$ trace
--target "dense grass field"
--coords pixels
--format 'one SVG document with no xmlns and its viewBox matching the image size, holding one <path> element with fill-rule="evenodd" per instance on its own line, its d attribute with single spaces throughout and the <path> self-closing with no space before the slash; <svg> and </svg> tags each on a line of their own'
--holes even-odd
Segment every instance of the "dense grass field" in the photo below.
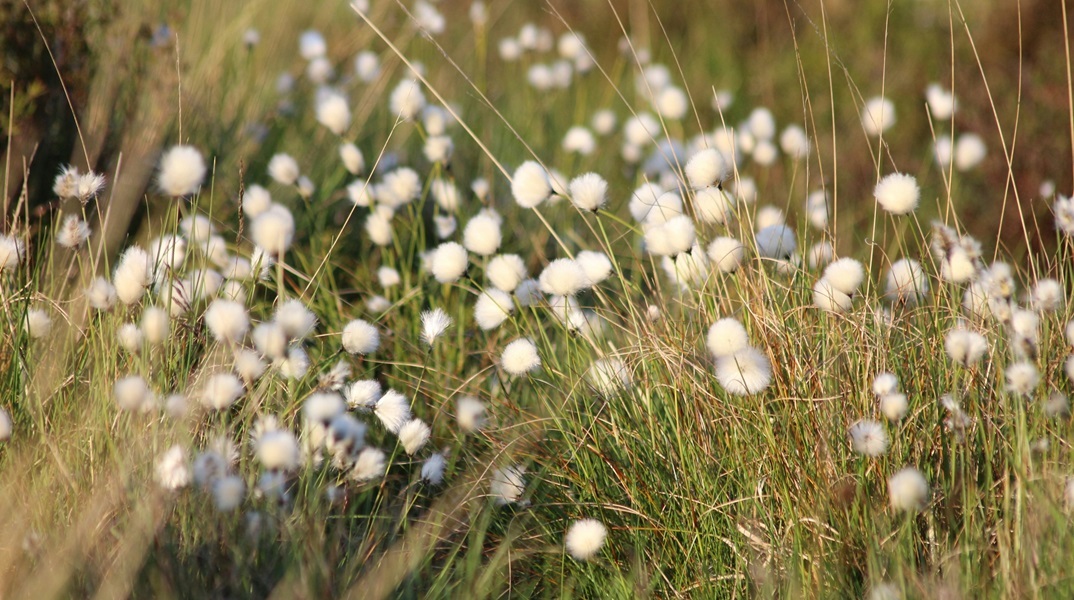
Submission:
<svg viewBox="0 0 1074 600">
<path fill-rule="evenodd" d="M 0 231 L 0 597 L 585 597 L 1067 598 L 1074 594 L 1074 469 L 1068 396 L 1074 379 L 1074 199 L 1074 113 L 1066 1 L 937 0 L 667 3 L 655 1 L 348 2 L 29 0 L 0 6 L 3 197 Z"/>
</svg>

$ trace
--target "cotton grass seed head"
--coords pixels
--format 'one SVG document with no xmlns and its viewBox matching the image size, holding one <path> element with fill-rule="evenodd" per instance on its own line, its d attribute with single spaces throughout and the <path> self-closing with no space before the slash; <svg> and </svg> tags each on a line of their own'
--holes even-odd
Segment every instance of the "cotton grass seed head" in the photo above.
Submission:
<svg viewBox="0 0 1074 600">
<path fill-rule="evenodd" d="M 207 171 L 204 159 L 199 151 L 192 146 L 176 145 L 167 150 L 161 158 L 157 178 L 157 185 L 163 193 L 173 197 L 182 197 L 196 194 L 201 186 Z"/>
<path fill-rule="evenodd" d="M 853 424 L 849 429 L 849 434 L 853 450 L 860 454 L 871 457 L 878 457 L 886 452 L 888 445 L 888 437 L 882 425 L 876 421 L 862 420 Z"/>
<path fill-rule="evenodd" d="M 599 395 L 607 398 L 631 387 L 632 381 L 630 372 L 622 360 L 615 358 L 603 358 L 595 360 L 586 372 L 585 379 Z"/>
<path fill-rule="evenodd" d="M 889 372 L 882 372 L 875 377 L 872 384 L 872 391 L 878 397 L 898 392 L 899 389 L 897 376 Z"/>
<path fill-rule="evenodd" d="M 227 409 L 231 406 L 244 394 L 245 390 L 241 380 L 235 375 L 231 373 L 220 373 L 210 376 L 203 386 L 199 395 L 200 402 L 205 408 L 218 411 Z"/>
<path fill-rule="evenodd" d="M 754 218 L 754 225 L 759 230 L 766 228 L 770 226 L 784 225 L 786 221 L 785 215 L 781 209 L 775 206 L 769 205 L 758 208 Z"/>
<path fill-rule="evenodd" d="M 391 244 L 394 238 L 394 230 L 392 224 L 393 211 L 390 207 L 379 205 L 367 216 L 364 226 L 365 231 L 368 235 L 371 242 L 378 246 L 385 247 Z"/>
<path fill-rule="evenodd" d="M 342 343 L 344 350 L 351 354 L 360 354 L 364 355 L 373 353 L 379 348 L 380 342 L 380 336 L 377 328 L 373 325 L 363 320 L 357 319 L 349 322 L 344 328 L 342 335 Z"/>
<path fill-rule="evenodd" d="M 1048 395 L 1044 402 L 1043 407 L 1045 415 L 1052 418 L 1059 418 L 1069 416 L 1070 412 L 1070 405 L 1068 397 L 1064 394 L 1056 392 Z"/>
<path fill-rule="evenodd" d="M 706 346 L 713 357 L 718 358 L 732 355 L 749 347 L 749 340 L 747 332 L 743 325 L 738 320 L 731 317 L 727 317 L 718 320 L 711 325 L 706 335 Z"/>
<path fill-rule="evenodd" d="M 133 304 L 139 301 L 152 280 L 152 263 L 146 252 L 138 246 L 130 246 L 124 252 L 120 259 L 113 276 L 113 285 L 119 300 L 128 305 Z"/>
<path fill-rule="evenodd" d="M 508 293 L 495 289 L 487 289 L 479 295 L 474 308 L 474 315 L 475 321 L 481 329 L 486 331 L 494 329 L 506 321 L 514 310 L 514 301 Z"/>
<path fill-rule="evenodd" d="M 903 258 L 894 263 L 889 270 L 886 278 L 885 289 L 885 295 L 890 301 L 914 305 L 926 296 L 929 290 L 928 279 L 920 263 L 915 260 Z"/>
<path fill-rule="evenodd" d="M 878 204 L 886 211 L 894 215 L 903 215 L 911 213 L 917 207 L 920 197 L 920 190 L 914 176 L 905 174 L 893 173 L 885 176 L 879 181 L 874 189 L 874 196 Z"/>
<path fill-rule="evenodd" d="M 832 313 L 844 313 L 849 312 L 852 308 L 853 302 L 851 297 L 834 287 L 829 280 L 822 278 L 815 283 L 812 289 L 813 293 L 813 301 L 814 305 L 822 310 Z"/>
<path fill-rule="evenodd" d="M 279 323 L 273 322 L 261 323 L 254 327 L 251 334 L 251 338 L 255 346 L 260 353 L 271 360 L 279 359 L 285 356 L 289 339 L 289 335 Z"/>
<path fill-rule="evenodd" d="M 483 428 L 487 419 L 486 415 L 487 411 L 485 404 L 475 397 L 471 396 L 461 396 L 456 403 L 456 420 L 462 433 L 473 433 Z"/>
<path fill-rule="evenodd" d="M 430 163 L 438 164 L 445 164 L 449 163 L 454 151 L 454 144 L 451 137 L 444 135 L 428 136 L 423 147 L 423 154 Z"/>
<path fill-rule="evenodd" d="M 347 403 L 351 408 L 366 409 L 372 409 L 380 398 L 382 394 L 382 389 L 380 383 L 375 380 L 360 380 L 352 382 L 345 390 L 344 397 Z"/>
<path fill-rule="evenodd" d="M 337 465 L 349 462 L 353 457 L 365 444 L 366 425 L 351 414 L 344 412 L 333 418 L 328 426 L 325 442 L 325 448 L 333 458 Z"/>
<path fill-rule="evenodd" d="M 596 285 L 604 281 L 610 276 L 613 267 L 611 262 L 607 255 L 602 252 L 585 250 L 578 253 L 575 257 L 575 262 L 581 267 L 589 281 L 590 286 Z"/>
<path fill-rule="evenodd" d="M 322 34 L 315 30 L 307 30 L 302 32 L 299 38 L 299 53 L 302 58 L 308 61 L 325 55 L 327 51 L 327 46 L 324 38 Z"/>
<path fill-rule="evenodd" d="M 717 379 L 721 386 L 730 394 L 740 396 L 757 394 L 768 387 L 772 379 L 772 372 L 771 365 L 766 355 L 758 349 L 748 347 L 731 354 L 717 358 L 715 366 Z"/>
<path fill-rule="evenodd" d="M 296 183 L 301 173 L 298 163 L 293 157 L 285 153 L 277 153 L 271 157 L 267 166 L 267 170 L 270 177 L 281 185 L 290 186 Z"/>
<path fill-rule="evenodd" d="M 905 416 L 908 410 L 908 400 L 906 394 L 895 392 L 881 395 L 879 399 L 880 409 L 881 413 L 891 422 L 897 422 L 902 420 Z"/>
<path fill-rule="evenodd" d="M 604 178 L 595 173 L 586 173 L 571 180 L 569 184 L 569 197 L 571 201 L 579 210 L 596 212 L 605 206 L 607 199 L 608 183 Z"/>
<path fill-rule="evenodd" d="M 66 165 L 61 167 L 60 171 L 55 178 L 52 189 L 54 194 L 61 199 L 68 199 L 77 197 L 78 193 L 78 185 L 80 177 L 79 170 L 76 166 Z"/>
<path fill-rule="evenodd" d="M 514 292 L 515 299 L 518 304 L 523 307 L 536 305 L 544 300 L 544 296 L 541 290 L 539 282 L 535 279 L 525 279 L 519 283 Z"/>
<path fill-rule="evenodd" d="M 430 346 L 434 344 L 437 338 L 441 336 L 453 323 L 452 319 L 442 308 L 436 308 L 432 310 L 423 312 L 421 316 L 422 327 L 421 338 L 423 342 Z"/>
<path fill-rule="evenodd" d="M 551 195 L 552 191 L 547 172 L 540 164 L 534 161 L 526 161 L 516 169 L 511 179 L 511 190 L 516 203 L 523 208 L 534 208 L 542 203 Z"/>
<path fill-rule="evenodd" d="M 745 246 L 737 239 L 725 236 L 714 238 L 705 251 L 711 263 L 722 273 L 732 273 L 738 270 L 741 265 L 745 252 Z"/>
<path fill-rule="evenodd" d="M 25 323 L 27 334 L 33 339 L 39 339 L 45 337 L 51 331 L 52 321 L 48 314 L 44 309 L 35 308 L 30 309 L 26 312 Z"/>
<path fill-rule="evenodd" d="M 982 138 L 978 135 L 974 133 L 964 133 L 957 138 L 954 147 L 954 165 L 957 170 L 963 172 L 969 171 L 977 166 L 984 160 L 987 155 L 987 148 Z"/>
<path fill-rule="evenodd" d="M 429 264 L 430 270 L 436 280 L 441 283 L 451 283 L 457 281 L 466 271 L 468 267 L 468 256 L 466 248 L 455 242 L 445 242 L 436 248 L 431 255 Z"/>
<path fill-rule="evenodd" d="M 565 535 L 564 542 L 568 553 L 577 560 L 585 561 L 595 556 L 603 547 L 607 534 L 607 528 L 599 520 L 587 518 L 576 521 L 569 527 Z"/>
<path fill-rule="evenodd" d="M 244 480 L 240 477 L 236 475 L 228 475 L 213 481 L 211 489 L 214 505 L 219 512 L 226 513 L 232 512 L 240 506 L 245 496 L 246 488 Z"/>
<path fill-rule="evenodd" d="M 529 276 L 524 262 L 521 257 L 515 254 L 506 255 L 499 255 L 490 260 L 486 268 L 486 275 L 489 281 L 495 288 L 508 293 L 515 291 L 519 284 Z"/>
<path fill-rule="evenodd" d="M 645 229 L 644 237 L 645 247 L 648 252 L 657 256 L 673 256 L 690 251 L 696 240 L 696 229 L 692 220 L 686 214 L 672 218 L 662 223 L 648 225 Z"/>
<path fill-rule="evenodd" d="M 422 464 L 421 473 L 421 478 L 425 481 L 434 486 L 440 485 L 444 479 L 444 474 L 447 464 L 447 460 L 443 453 L 434 453 Z"/>
<path fill-rule="evenodd" d="M 382 204 L 393 208 L 397 208 L 415 201 L 421 192 L 421 178 L 416 171 L 407 166 L 400 166 L 385 175 L 377 187 L 377 200 Z"/>
<path fill-rule="evenodd" d="M 389 105 L 391 113 L 402 120 L 410 120 L 417 116 L 426 105 L 426 99 L 419 82 L 413 79 L 402 79 L 392 91 L 389 97 Z"/>
<path fill-rule="evenodd" d="M 77 191 L 77 198 L 84 204 L 88 203 L 89 199 L 97 196 L 105 184 L 105 176 L 90 171 L 79 176 Z"/>
<path fill-rule="evenodd" d="M 296 380 L 304 377 L 308 371 L 310 364 L 310 360 L 308 355 L 304 348 L 299 345 L 295 345 L 288 349 L 286 354 L 283 358 L 275 360 L 274 365 L 279 371 L 280 375 L 288 379 Z"/>
<path fill-rule="evenodd" d="M 313 392 L 302 404 L 302 415 L 305 422 L 309 425 L 319 425 L 325 428 L 338 416 L 344 413 L 346 407 L 341 397 L 336 392 Z"/>
<path fill-rule="evenodd" d="M 386 471 L 387 465 L 385 453 L 381 449 L 370 447 L 366 447 L 357 456 L 350 474 L 351 478 L 359 482 L 367 482 L 383 477 Z"/>
<path fill-rule="evenodd" d="M 351 122 L 351 113 L 346 97 L 338 91 L 325 89 L 318 92 L 315 109 L 317 121 L 336 135 L 342 135 Z"/>
<path fill-rule="evenodd" d="M 399 441 L 407 454 L 413 456 L 423 448 L 429 440 L 431 433 L 429 426 L 423 420 L 415 418 L 408 421 L 399 429 L 398 434 Z"/>
<path fill-rule="evenodd" d="M 187 486 L 191 480 L 191 475 L 187 463 L 185 453 L 181 446 L 176 443 L 157 459 L 155 473 L 157 482 L 163 489 L 171 491 L 177 490 Z"/>
<path fill-rule="evenodd" d="M 374 409 L 374 413 L 388 431 L 396 434 L 404 424 L 411 420 L 410 404 L 406 397 L 394 390 L 389 389 L 377 400 Z"/>
<path fill-rule="evenodd" d="M 593 153 L 596 148 L 596 140 L 592 132 L 581 126 L 574 126 L 569 129 L 565 135 L 561 145 L 564 150 L 568 152 L 576 153 L 583 156 L 587 156 Z"/>
<path fill-rule="evenodd" d="M 372 83 L 380 74 L 380 62 L 379 58 L 374 52 L 366 50 L 358 53 L 355 58 L 355 73 L 360 80 L 365 83 Z"/>
<path fill-rule="evenodd" d="M 360 149 L 352 142 L 345 142 L 339 146 L 339 156 L 345 167 L 352 175 L 357 175 L 363 171 L 365 167 L 365 159 Z"/>
<path fill-rule="evenodd" d="M 645 222 L 648 218 L 650 212 L 657 206 L 658 200 L 664 192 L 660 186 L 654 183 L 648 182 L 638 187 L 632 194 L 628 204 L 628 208 L 632 217 L 636 222 L 641 223 Z M 681 198 L 679 198 L 679 206 L 674 212 L 682 215 Z"/>
<path fill-rule="evenodd" d="M 722 153 L 713 148 L 705 148 L 691 156 L 684 168 L 687 179 L 691 186 L 696 189 L 719 186 L 729 178 L 732 172 L 732 166 Z"/>
<path fill-rule="evenodd" d="M 782 260 L 788 260 L 797 251 L 797 242 L 794 233 L 788 226 L 781 224 L 774 224 L 759 230 L 755 237 L 755 241 L 758 254 L 762 258 Z"/>
<path fill-rule="evenodd" d="M 1060 310 L 1065 304 L 1065 294 L 1062 284 L 1055 279 L 1049 278 L 1038 280 L 1033 287 L 1031 294 L 1030 302 L 1034 309 L 1041 312 L 1054 312 Z"/>
<path fill-rule="evenodd" d="M 941 121 L 950 120 L 957 107 L 957 102 L 952 92 L 945 89 L 938 83 L 930 83 L 926 88 L 925 93 L 930 115 L 935 119 Z"/>
<path fill-rule="evenodd" d="M 283 302 L 278 306 L 274 314 L 274 322 L 282 328 L 286 338 L 301 340 L 306 338 L 314 332 L 318 322 L 317 317 L 299 299 L 292 299 Z"/>
<path fill-rule="evenodd" d="M 544 269 L 539 277 L 540 289 L 545 293 L 560 296 L 571 296 L 591 285 L 590 281 L 582 267 L 574 260 L 567 258 L 562 258 L 551 261 Z"/>
<path fill-rule="evenodd" d="M 146 382 L 141 376 L 131 375 L 117 380 L 113 388 L 113 395 L 120 410 L 127 412 L 141 412 L 152 399 L 152 395 Z"/>
<path fill-rule="evenodd" d="M 501 227 L 499 222 L 490 214 L 478 214 L 469 221 L 464 229 L 463 236 L 463 246 L 471 252 L 480 256 L 490 256 L 496 253 L 502 241 Z"/>
<path fill-rule="evenodd" d="M 864 266 L 858 261 L 851 258 L 842 258 L 832 262 L 825 268 L 823 278 L 829 282 L 833 288 L 849 296 L 856 293 L 864 279 Z"/>
<path fill-rule="evenodd" d="M 694 207 L 696 215 L 700 222 L 722 224 L 727 223 L 734 215 L 734 205 L 732 197 L 724 190 L 716 187 L 705 187 L 694 192 Z"/>
<path fill-rule="evenodd" d="M 230 469 L 231 465 L 228 457 L 218 450 L 211 447 L 198 454 L 193 463 L 193 481 L 199 488 L 206 489 L 216 480 L 226 475 Z"/>
<path fill-rule="evenodd" d="M 144 345 L 144 335 L 138 326 L 133 323 L 125 323 L 117 329 L 117 340 L 121 348 L 131 354 L 136 354 L 140 353 Z"/>
<path fill-rule="evenodd" d="M 1032 395 L 1040 381 L 1040 375 L 1035 365 L 1027 361 L 1023 361 L 1014 363 L 1008 366 L 1005 372 L 1006 384 L 1007 391 L 1015 395 L 1027 397 Z"/>
<path fill-rule="evenodd" d="M 283 257 L 293 242 L 295 231 L 295 222 L 291 211 L 283 206 L 275 203 L 251 221 L 250 228 L 250 237 L 258 247 L 262 248 L 277 257 Z"/>
<path fill-rule="evenodd" d="M 897 511 L 906 512 L 916 512 L 924 508 L 928 500 L 929 490 L 927 481 L 921 472 L 913 467 L 906 467 L 898 472 L 888 479 L 889 500 L 892 508 Z"/>
<path fill-rule="evenodd" d="M 298 467 L 300 459 L 300 450 L 297 438 L 287 429 L 275 429 L 264 433 L 258 437 L 255 443 L 255 455 L 258 461 L 267 471 L 292 472 Z"/>
<path fill-rule="evenodd" d="M 8 441 L 11 438 L 13 430 L 13 424 L 10 416 L 7 411 L 0 407 L 0 442 Z"/>
<path fill-rule="evenodd" d="M 13 270 L 20 264 L 25 255 L 25 243 L 20 239 L 11 235 L 0 234 L 0 272 Z"/>
<path fill-rule="evenodd" d="M 541 362 L 536 346 L 530 338 L 521 338 L 508 343 L 501 355 L 501 365 L 508 374 L 515 376 L 522 376 L 540 368 Z"/>
<path fill-rule="evenodd" d="M 494 470 L 490 479 L 490 493 L 497 507 L 518 502 L 525 490 L 525 467 L 517 465 Z"/>
<path fill-rule="evenodd" d="M 67 215 L 56 233 L 56 243 L 61 246 L 70 249 L 74 249 L 79 247 L 91 236 L 91 230 L 86 222 L 76 215 Z"/>
<path fill-rule="evenodd" d="M 166 234 L 151 241 L 147 247 L 147 253 L 158 271 L 165 269 L 177 270 L 181 268 L 186 258 L 188 243 L 182 236 Z"/>
<path fill-rule="evenodd" d="M 114 305 L 117 299 L 117 293 L 115 287 L 106 279 L 102 277 L 97 277 L 92 281 L 90 285 L 85 291 L 85 296 L 90 306 L 97 310 L 108 310 Z"/>
<path fill-rule="evenodd" d="M 782 132 L 779 139 L 780 147 L 784 153 L 796 160 L 801 160 L 808 157 L 811 149 L 811 145 L 807 133 L 800 125 L 793 124 L 786 127 Z"/>
<path fill-rule="evenodd" d="M 875 137 L 891 128 L 896 123 L 896 116 L 894 104 L 886 98 L 882 97 L 874 97 L 867 100 L 863 108 L 861 119 L 863 128 L 869 136 Z"/>
<path fill-rule="evenodd" d="M 981 360 L 988 351 L 988 343 L 984 336 L 977 332 L 959 327 L 951 329 L 945 336 L 944 346 L 949 358 L 954 362 L 966 367 L 971 367 Z"/>
<path fill-rule="evenodd" d="M 240 348 L 235 350 L 233 357 L 233 369 L 240 378 L 249 385 L 256 381 L 263 375 L 267 368 L 266 364 L 259 353 L 253 350 L 244 348 Z"/>
<path fill-rule="evenodd" d="M 249 319 L 245 306 L 237 302 L 220 299 L 216 299 L 209 306 L 205 312 L 205 323 L 216 340 L 221 343 L 232 344 L 240 342 L 245 335 L 249 328 Z"/>
</svg>

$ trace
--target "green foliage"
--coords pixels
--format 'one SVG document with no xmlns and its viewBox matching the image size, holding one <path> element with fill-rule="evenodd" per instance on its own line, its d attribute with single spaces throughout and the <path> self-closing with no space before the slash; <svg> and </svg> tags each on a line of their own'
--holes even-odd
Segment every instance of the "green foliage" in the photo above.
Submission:
<svg viewBox="0 0 1074 600">
<path fill-rule="evenodd" d="M 95 275 L 110 276 L 116 265 L 97 237 L 73 252 L 52 243 L 63 217 L 73 213 L 103 231 L 102 197 L 51 215 L 34 235 L 24 216 L 5 232 L 30 242 L 19 268 L 1 271 L 0 407 L 13 417 L 14 437 L 0 446 L 0 531 L 27 548 L 0 553 L 0 595 L 473 597 L 864 597 L 886 582 L 906 597 L 1066 597 L 1074 540 L 1066 511 L 1071 417 L 1048 408 L 1054 394 L 1067 394 L 1069 304 L 1041 311 L 1037 347 L 1026 355 L 1009 323 L 963 309 L 965 286 L 944 281 L 929 222 L 938 219 L 985 243 L 978 278 L 993 256 L 1012 261 L 1019 290 L 1049 276 L 1070 290 L 1070 239 L 1037 242 L 1037 230 L 1053 230 L 1049 203 L 1007 203 L 993 181 L 1012 175 L 1023 199 L 1033 196 L 1001 155 L 1000 138 L 981 116 L 1010 95 L 969 75 L 955 124 L 931 120 L 921 107 L 923 85 L 954 69 L 973 73 L 974 51 L 940 5 L 833 5 L 829 15 L 805 6 L 725 7 L 721 35 L 694 25 L 702 7 L 595 6 L 585 14 L 554 2 L 539 10 L 491 1 L 489 28 L 471 25 L 463 9 L 442 3 L 449 31 L 431 40 L 419 34 L 395 4 L 376 5 L 367 22 L 340 6 L 226 6 L 192 0 L 163 18 L 173 36 L 135 44 L 120 68 L 148 88 L 124 87 L 111 126 L 142 103 L 160 101 L 148 119 L 170 143 L 192 144 L 206 155 L 210 177 L 191 199 L 167 199 L 150 183 L 138 189 L 146 222 L 126 243 L 147 246 L 160 235 L 186 235 L 188 256 L 136 303 L 97 312 L 86 307 L 84 290 Z M 623 122 L 651 108 L 633 51 L 617 51 L 619 18 L 689 92 L 693 108 L 685 119 L 662 121 L 657 143 L 742 124 L 756 105 L 771 108 L 780 126 L 800 122 L 814 145 L 806 161 L 782 155 L 770 169 L 744 158 L 729 191 L 750 176 L 759 190 L 757 203 L 738 202 L 728 223 L 697 223 L 698 243 L 729 235 L 747 247 L 742 267 L 726 274 L 704 262 L 688 284 L 690 262 L 648 255 L 628 208 L 633 189 L 661 175 L 622 159 L 622 132 L 599 138 L 593 155 L 570 154 L 560 145 L 567 129 L 610 107 Z M 182 228 L 185 218 L 209 216 L 229 258 L 252 259 L 256 231 L 240 202 L 255 183 L 295 216 L 293 246 L 263 277 L 230 277 L 255 323 L 270 321 L 281 302 L 299 298 L 319 319 L 315 334 L 293 345 L 308 354 L 309 371 L 291 378 L 274 358 L 234 406 L 215 413 L 198 406 L 207 376 L 234 369 L 234 346 L 215 341 L 195 277 L 233 269 Z M 466 277 L 438 284 L 422 266 L 438 239 L 435 219 L 448 214 L 431 192 L 438 178 L 460 189 L 457 241 L 468 219 L 489 207 L 503 217 L 503 253 L 519 253 L 534 278 L 549 261 L 588 249 L 607 253 L 612 276 L 576 298 L 589 320 L 558 318 L 549 302 L 519 303 L 502 327 L 478 328 L 472 307 L 487 282 L 488 258 L 471 255 Z M 268 415 L 307 442 L 306 400 L 341 381 L 372 379 L 404 394 L 433 432 L 430 444 L 412 457 L 366 408 L 352 411 L 366 425 L 365 444 L 384 450 L 388 471 L 370 481 L 357 481 L 318 444 L 304 448 L 303 466 L 287 474 L 284 498 L 274 497 L 252 440 Z M 560 34 L 570 27 L 584 33 L 599 69 L 574 74 L 569 88 L 534 91 L 526 82 L 528 68 L 555 55 L 529 53 L 513 64 L 496 56 L 499 39 L 516 33 L 527 17 Z M 515 165 L 534 158 L 570 177 L 593 170 L 610 181 L 609 205 L 597 213 L 577 211 L 566 198 L 525 211 L 513 203 L 509 177 Z M 190 460 L 228 440 L 248 495 L 234 512 L 215 508 L 212 484 L 163 491 L 156 463 L 176 443 Z M 733 395 L 719 382 L 705 337 L 711 323 L 736 317 L 772 365 L 772 384 L 758 394 Z M 425 159 L 426 122 L 398 120 L 387 107 L 391 90 L 408 72 L 404 59 L 424 64 L 430 101 L 441 94 L 460 120 L 447 128 L 456 150 L 447 165 Z M 306 28 L 321 30 L 355 119 L 339 137 L 315 119 L 317 88 L 293 48 Z M 33 9 L 53 47 L 71 48 L 85 74 L 100 73 L 92 32 L 106 24 L 104 3 L 35 5 Z M 418 197 L 395 211 L 392 242 L 377 246 L 363 227 L 373 209 L 351 203 L 347 185 L 376 187 L 396 164 L 414 167 L 423 185 Z M 824 271 L 808 259 L 818 241 L 864 263 L 866 279 L 846 313 L 826 313 L 814 306 L 814 284 Z M 187 305 L 172 315 L 169 340 L 131 353 L 117 343 L 123 327 L 140 322 L 144 306 L 173 307 L 161 293 L 174 279 L 191 286 Z M 754 252 L 754 227 L 764 205 L 778 208 L 798 235 L 799 265 L 761 258 Z M 944 128 L 987 136 L 990 156 L 977 171 L 953 172 L 932 160 L 932 143 Z M 919 211 L 897 218 L 876 209 L 871 191 L 880 175 L 895 171 L 914 174 L 923 191 Z M 53 93 L 38 48 L 15 67 L 14 81 L 38 82 L 15 95 L 15 117 L 49 120 L 29 94 Z M 885 276 L 895 260 L 920 259 L 931 289 L 918 303 L 885 297 Z M 906 514 L 890 506 L 888 478 L 908 465 L 920 470 L 930 487 L 923 510 Z M 946 332 L 962 323 L 987 335 L 988 355 L 972 367 L 955 364 L 943 351 Z M 579 518 L 598 518 L 609 530 L 604 547 L 588 562 L 570 557 L 563 532 Z M 898 125 L 880 141 L 861 132 L 860 106 L 883 90 L 898 106 Z M 112 385 L 128 374 L 141 374 L 161 401 L 143 414 L 118 412 Z M 521 336 L 536 342 L 542 367 L 528 376 L 510 376 L 499 364 L 503 347 Z M 870 385 L 885 370 L 896 374 L 909 403 L 904 417 L 886 421 Z M 874 459 L 854 452 L 847 429 L 862 418 L 882 422 L 888 450 Z M 381 347 L 366 357 L 340 350 L 340 331 L 357 317 L 376 325 Z M 292 155 L 315 187 L 311 195 L 270 180 L 266 164 L 281 151 Z M 1028 398 L 1008 390 L 1006 368 L 1016 360 L 1030 360 L 1043 379 Z M 487 404 L 490 421 L 479 433 L 460 431 L 455 405 L 470 394 Z M 496 502 L 490 482 L 499 468 L 525 468 L 525 484 L 514 502 Z M 810 226 L 804 198 L 820 188 L 832 198 L 833 220 L 822 231 Z M 455 322 L 432 347 L 421 341 L 421 314 L 441 307 Z M 353 78 L 353 56 L 366 48 L 379 53 L 384 71 L 370 83 Z M 9 5 L 0 44 L 30 43 L 23 10 Z M 337 157 L 341 140 L 361 148 L 368 168 L 354 177 Z M 30 337 L 25 316 L 34 307 L 47 310 L 54 329 L 40 340 Z M 603 385 L 595 362 L 620 360 L 630 385 Z M 443 485 L 423 480 L 423 461 L 437 451 L 447 458 Z M 186 394 L 191 411 L 177 418 L 159 406 L 172 393 Z M 124 16 L 154 23 L 162 9 L 134 4 Z M 710 108 L 713 93 L 727 88 L 737 100 L 721 112 Z M 401 283 L 382 289 L 379 267 L 397 269 Z M 1027 75 L 1057 86 L 1050 63 Z M 974 29 L 992 15 L 984 5 L 964 22 Z M 1052 157 L 1050 176 L 1065 182 L 1068 165 Z M 294 77 L 294 90 L 274 92 L 279 73 Z M 491 185 L 487 198 L 467 191 L 478 177 Z M 260 45 L 242 44 L 248 26 L 261 29 Z M 1015 214 L 1019 235 L 995 231 Z M 683 186 L 688 216 L 696 214 L 695 195 Z M 964 414 L 940 402 L 950 393 Z"/>
</svg>

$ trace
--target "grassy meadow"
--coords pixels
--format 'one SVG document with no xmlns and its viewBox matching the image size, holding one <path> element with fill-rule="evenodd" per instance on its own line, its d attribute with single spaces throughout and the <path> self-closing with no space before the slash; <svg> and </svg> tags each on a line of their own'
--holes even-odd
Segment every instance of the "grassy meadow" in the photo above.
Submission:
<svg viewBox="0 0 1074 600">
<path fill-rule="evenodd" d="M 567 0 L 243 2 L 110 0 L 0 2 L 2 184 L 0 239 L 0 597 L 693 598 L 1066 598 L 1074 594 L 1074 432 L 1068 400 L 1074 378 L 1074 199 L 1074 110 L 1066 1 L 846 0 L 672 2 Z"/>
</svg>

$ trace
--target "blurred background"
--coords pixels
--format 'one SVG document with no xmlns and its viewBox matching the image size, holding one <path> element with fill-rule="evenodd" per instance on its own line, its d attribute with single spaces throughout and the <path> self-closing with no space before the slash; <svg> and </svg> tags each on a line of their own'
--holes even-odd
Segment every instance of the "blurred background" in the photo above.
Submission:
<svg viewBox="0 0 1074 600">
<path fill-rule="evenodd" d="M 604 66 L 613 73 L 624 29 L 657 60 L 678 68 L 698 109 L 695 126 L 710 127 L 719 116 L 708 108 L 713 89 L 730 89 L 738 100 L 723 117 L 733 125 L 755 105 L 769 106 L 781 121 L 805 122 L 820 153 L 819 176 L 833 178 L 832 155 L 838 150 L 838 175 L 847 199 L 868 194 L 877 170 L 857 122 L 862 99 L 883 92 L 897 101 L 899 124 L 887 140 L 902 172 L 921 172 L 929 163 L 928 143 L 933 137 L 922 94 L 933 80 L 953 89 L 961 102 L 954 126 L 983 136 L 990 151 L 978 178 L 963 178 L 955 192 L 971 231 L 988 232 L 1001 225 L 1003 241 L 1025 244 L 1014 210 L 1003 216 L 994 207 L 1015 188 L 1024 212 L 1042 216 L 1047 205 L 1035 200 L 1042 182 L 1052 179 L 1060 192 L 1071 190 L 1072 156 L 1062 3 L 1051 0 L 948 2 L 944 0 L 902 0 L 895 2 L 801 1 L 615 2 L 617 17 L 604 1 L 535 2 L 519 1 L 490 2 L 488 34 L 492 43 L 528 22 L 582 32 Z M 16 198 L 25 194 L 35 219 L 49 219 L 51 179 L 62 162 L 114 174 L 123 159 L 123 176 L 107 201 L 114 204 L 113 236 L 118 240 L 134 222 L 160 146 L 181 137 L 212 146 L 219 181 L 234 188 L 239 168 L 272 151 L 272 144 L 254 144 L 278 134 L 276 80 L 281 72 L 300 76 L 296 36 L 307 27 L 321 30 L 332 42 L 329 55 L 341 64 L 362 49 L 375 49 L 391 66 L 393 57 L 343 0 L 324 2 L 219 2 L 191 0 L 163 4 L 133 0 L 4 0 L 0 5 L 0 137 L 6 171 L 3 219 L 10 218 Z M 439 40 L 452 58 L 474 74 L 493 102 L 514 102 L 506 94 L 516 82 L 489 51 L 480 55 L 472 37 Z M 394 2 L 374 2 L 370 13 L 390 37 L 409 35 L 403 10 Z M 432 82 L 465 91 L 457 71 L 437 68 L 431 75 Z M 611 86 L 596 73 L 586 83 L 587 93 L 615 99 Z M 446 1 L 439 6 L 448 20 L 465 20 L 469 4 Z M 436 58 L 436 50 L 417 42 L 411 49 L 417 59 Z M 262 43 L 244 48 L 244 32 L 254 28 Z M 559 141 L 527 140 L 539 154 Z M 1051 227 L 1045 227 L 1039 243 L 1050 245 Z M 566 105 L 551 103 L 543 110 L 570 110 Z M 1004 145 L 1013 157 L 1008 170 Z"/>
</svg>

